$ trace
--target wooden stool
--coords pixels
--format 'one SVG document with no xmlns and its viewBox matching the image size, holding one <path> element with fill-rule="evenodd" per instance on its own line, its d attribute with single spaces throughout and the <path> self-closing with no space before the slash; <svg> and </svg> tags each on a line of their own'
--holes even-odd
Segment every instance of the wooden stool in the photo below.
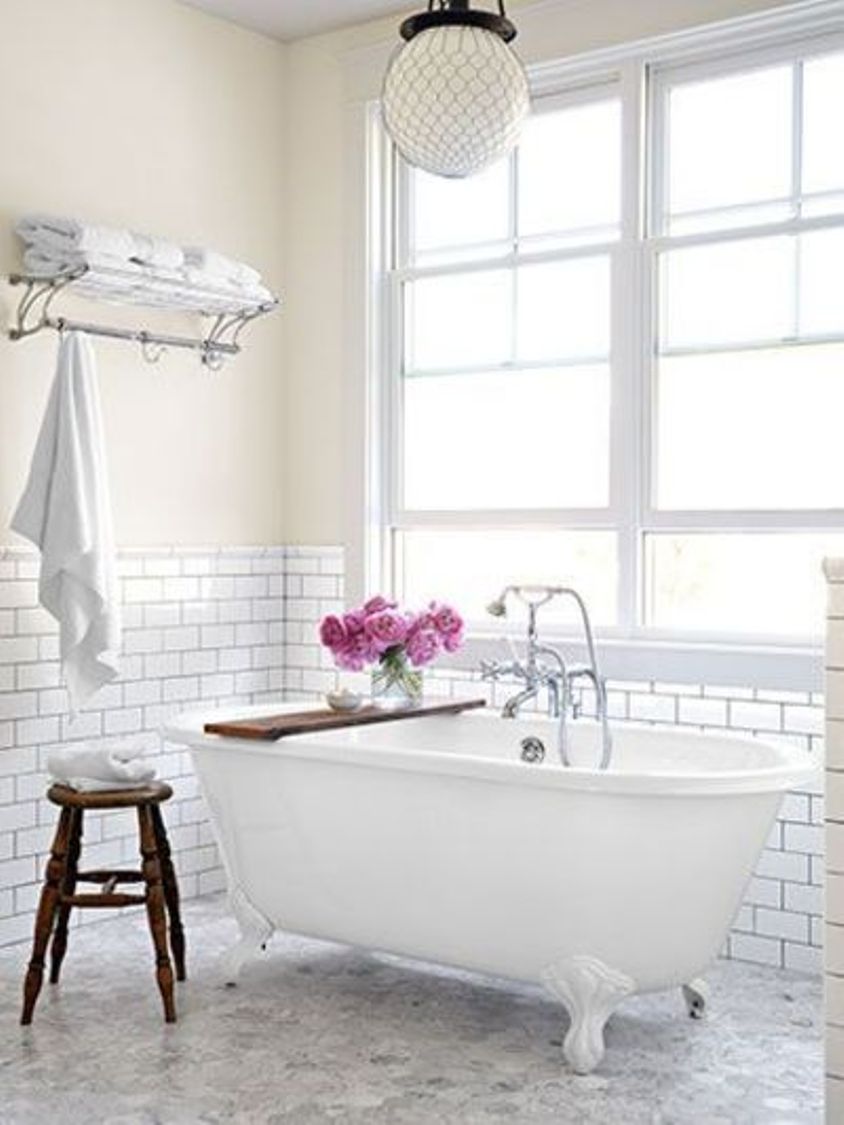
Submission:
<svg viewBox="0 0 844 1125">
<path fill-rule="evenodd" d="M 72 908 L 115 908 L 145 903 L 156 956 L 156 976 L 168 1024 L 176 1021 L 173 993 L 173 972 L 168 952 L 166 907 L 170 923 L 170 941 L 178 981 L 185 980 L 184 937 L 180 916 L 178 888 L 166 832 L 159 805 L 172 796 L 172 789 L 164 783 L 152 782 L 142 788 L 82 793 L 60 784 L 52 785 L 46 796 L 62 810 L 47 866 L 36 918 L 32 954 L 24 984 L 24 997 L 21 1025 L 29 1025 L 41 987 L 47 949 L 52 937 L 50 983 L 57 983 L 66 949 L 69 918 Z M 140 870 L 106 870 L 78 871 L 85 809 L 118 809 L 137 808 L 142 862 Z M 145 894 L 115 893 L 119 883 L 145 883 Z M 102 884 L 101 893 L 76 894 L 76 883 Z"/>
</svg>

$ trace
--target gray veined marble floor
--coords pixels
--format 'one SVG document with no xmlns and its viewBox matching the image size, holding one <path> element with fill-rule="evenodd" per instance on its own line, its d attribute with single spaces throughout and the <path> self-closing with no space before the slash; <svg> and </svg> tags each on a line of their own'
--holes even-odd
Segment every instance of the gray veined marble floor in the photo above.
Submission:
<svg viewBox="0 0 844 1125">
<path fill-rule="evenodd" d="M 565 1071 L 559 1048 L 566 1017 L 539 990 L 292 938 L 276 937 L 264 961 L 248 969 L 238 989 L 224 988 L 214 960 L 236 932 L 219 898 L 188 904 L 189 981 L 178 988 L 180 1023 L 164 1027 L 151 972 L 149 941 L 141 917 L 131 915 L 73 931 L 61 987 L 45 987 L 31 1029 L 17 1027 L 21 975 L 28 950 L 21 946 L 0 950 L 0 1122 L 4 1125 L 119 1125 L 222 1123 L 245 1125 L 328 1122 L 371 1123 L 576 1123 L 582 1125 L 806 1123 L 821 1121 L 820 985 L 816 979 L 727 961 L 714 967 L 709 1018 L 690 1022 L 676 994 L 633 999 L 613 1018 L 608 1033 L 608 1055 L 598 1073 L 578 1078 Z"/>
</svg>

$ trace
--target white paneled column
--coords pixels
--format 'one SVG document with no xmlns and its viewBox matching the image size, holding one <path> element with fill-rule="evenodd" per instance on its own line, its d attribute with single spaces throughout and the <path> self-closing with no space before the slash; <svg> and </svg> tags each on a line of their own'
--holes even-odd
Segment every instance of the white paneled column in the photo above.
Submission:
<svg viewBox="0 0 844 1125">
<path fill-rule="evenodd" d="M 826 896 L 825 963 L 827 1109 L 827 1122 L 844 1121 L 844 560 L 827 560 L 824 567 L 828 582 L 828 606 L 826 660 Z"/>
</svg>

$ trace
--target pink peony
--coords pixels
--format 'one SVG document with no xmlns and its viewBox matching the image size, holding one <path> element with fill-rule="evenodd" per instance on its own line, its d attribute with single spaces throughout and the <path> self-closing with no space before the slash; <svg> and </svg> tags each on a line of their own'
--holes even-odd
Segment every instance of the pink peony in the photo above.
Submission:
<svg viewBox="0 0 844 1125">
<path fill-rule="evenodd" d="M 366 618 L 363 612 L 359 611 L 350 611 L 343 615 L 342 622 L 349 637 L 355 636 L 364 632 Z"/>
<path fill-rule="evenodd" d="M 440 650 L 440 638 L 435 630 L 425 627 L 414 627 L 408 635 L 406 647 L 408 657 L 413 665 L 417 667 L 428 663 L 436 657 Z"/>
<path fill-rule="evenodd" d="M 342 621 L 336 615 L 328 615 L 322 621 L 319 632 L 321 643 L 333 651 L 340 649 L 347 640 L 347 631 Z"/>
<path fill-rule="evenodd" d="M 335 652 L 335 660 L 338 666 L 349 671 L 361 671 L 370 663 L 378 659 L 380 654 L 363 631 L 349 637 L 344 644 Z"/>
<path fill-rule="evenodd" d="M 395 609 L 397 603 L 389 601 L 380 595 L 376 595 L 368 600 L 363 606 L 362 611 L 364 615 L 376 614 L 389 609 Z"/>
<path fill-rule="evenodd" d="M 406 639 L 408 632 L 408 620 L 393 609 L 385 609 L 372 614 L 367 618 L 365 627 L 366 635 L 374 646 L 378 648 L 379 652 L 383 652 L 392 647 L 402 644 Z"/>
<path fill-rule="evenodd" d="M 444 603 L 432 602 L 427 609 L 417 613 L 400 610 L 396 603 L 376 594 L 362 606 L 341 615 L 328 615 L 321 622 L 319 631 L 320 641 L 332 652 L 337 667 L 357 672 L 376 662 L 409 661 L 415 668 L 429 663 L 444 650 L 450 653 L 457 651 L 463 643 L 463 620 L 453 607 Z"/>
<path fill-rule="evenodd" d="M 442 603 L 431 603 L 430 612 L 434 627 L 443 637 L 453 636 L 462 632 L 464 625 L 463 619 L 452 606 Z"/>
<path fill-rule="evenodd" d="M 447 653 L 452 653 L 457 652 L 462 646 L 464 638 L 462 632 L 457 632 L 446 635 L 442 639 L 443 647 Z"/>
</svg>

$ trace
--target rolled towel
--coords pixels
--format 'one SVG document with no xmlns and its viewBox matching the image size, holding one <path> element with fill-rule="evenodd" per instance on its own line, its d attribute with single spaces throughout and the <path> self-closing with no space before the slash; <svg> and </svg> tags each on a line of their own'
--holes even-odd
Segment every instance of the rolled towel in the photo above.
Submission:
<svg viewBox="0 0 844 1125">
<path fill-rule="evenodd" d="M 184 248 L 185 265 L 192 271 L 196 271 L 207 276 L 209 280 L 223 280 L 238 286 L 248 287 L 261 284 L 262 278 L 258 271 L 244 263 L 227 257 L 213 250 L 207 248 L 191 246 Z"/>
<path fill-rule="evenodd" d="M 97 225 L 90 225 L 71 218 L 38 214 L 29 214 L 20 219 L 15 230 L 26 243 L 42 248 L 68 252 L 103 253 L 128 261 L 136 250 L 136 239 L 128 230 Z"/>
<path fill-rule="evenodd" d="M 124 741 L 119 742 L 83 743 L 57 748 L 49 754 L 47 762 L 48 771 L 55 781 L 80 791 L 101 791 L 128 788 L 142 788 L 156 776 L 156 769 L 142 760 L 143 747 L 136 743 Z"/>
<path fill-rule="evenodd" d="M 171 270 L 180 270 L 185 264 L 185 255 L 182 248 L 173 243 L 146 235 L 134 232 L 135 249 L 132 255 L 132 261 L 142 265 Z"/>
</svg>

